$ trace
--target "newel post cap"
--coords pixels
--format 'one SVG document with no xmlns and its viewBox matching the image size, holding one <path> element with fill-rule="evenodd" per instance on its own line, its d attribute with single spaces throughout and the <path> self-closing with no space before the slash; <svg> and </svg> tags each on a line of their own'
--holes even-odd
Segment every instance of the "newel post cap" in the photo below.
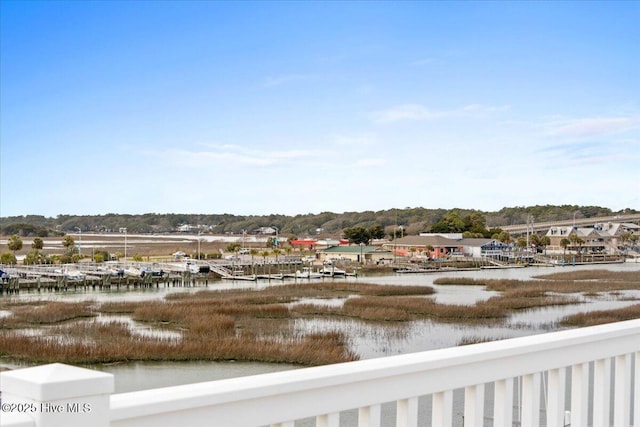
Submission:
<svg viewBox="0 0 640 427">
<path fill-rule="evenodd" d="M 0 374 L 0 390 L 14 396 L 19 396 L 37 401 L 50 401 L 113 393 L 114 389 L 114 375 L 89 369 L 72 366 L 59 363 L 50 364 L 4 372 Z"/>
</svg>

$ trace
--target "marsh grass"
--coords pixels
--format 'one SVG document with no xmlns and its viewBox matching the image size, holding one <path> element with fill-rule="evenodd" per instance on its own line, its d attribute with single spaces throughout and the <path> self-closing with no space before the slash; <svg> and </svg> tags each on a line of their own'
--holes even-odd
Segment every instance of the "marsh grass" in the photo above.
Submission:
<svg viewBox="0 0 640 427">
<path fill-rule="evenodd" d="M 232 320 L 224 316 L 216 318 L 191 322 L 188 329 L 184 330 L 182 338 L 143 337 L 132 333 L 125 324 L 117 322 L 106 323 L 92 322 L 79 325 L 60 326 L 48 331 L 46 336 L 26 337 L 17 331 L 0 333 L 0 355 L 14 359 L 40 363 L 63 361 L 70 363 L 103 363 L 137 361 L 243 360 L 311 365 L 343 362 L 357 359 L 357 355 L 348 350 L 348 340 L 341 332 L 332 332 L 289 337 L 285 340 L 267 338 L 253 331 L 237 334 Z"/>
<path fill-rule="evenodd" d="M 461 305 L 440 304 L 426 298 L 412 297 L 379 298 L 373 297 L 365 297 L 348 300 L 345 304 L 345 311 L 353 314 L 357 317 L 364 318 L 368 320 L 380 320 L 379 311 L 388 310 L 390 316 L 397 312 L 396 320 L 410 320 L 431 318 L 450 322 L 455 321 L 462 322 L 502 318 L 506 316 L 506 311 L 499 307 L 495 307 L 482 303 L 477 304 L 473 306 Z"/>
<path fill-rule="evenodd" d="M 581 280 L 596 280 L 605 281 L 640 282 L 640 272 L 634 271 L 615 272 L 606 270 L 579 270 L 577 271 L 566 271 L 536 276 L 533 278 L 548 280 Z"/>
<path fill-rule="evenodd" d="M 514 311 L 550 305 L 572 304 L 580 302 L 580 298 L 566 293 L 609 292 L 640 288 L 637 276 L 616 276 L 610 280 L 596 278 L 594 273 L 572 280 L 557 277 L 541 280 L 483 280 L 459 278 L 437 279 L 437 284 L 464 284 L 485 286 L 502 294 L 472 305 L 439 304 L 427 297 L 435 292 L 430 286 L 390 286 L 348 282 L 325 282 L 284 285 L 251 290 L 239 289 L 170 294 L 164 301 L 93 303 L 44 302 L 19 304 L 0 301 L 0 310 L 10 311 L 13 315 L 0 318 L 0 356 L 34 362 L 62 361 L 69 363 L 90 363 L 140 360 L 153 361 L 238 360 L 291 363 L 314 365 L 354 360 L 358 356 L 350 351 L 348 337 L 341 332 L 301 333 L 292 327 L 296 319 L 345 318 L 387 325 L 422 319 L 432 319 L 443 322 L 475 323 L 501 321 Z M 179 338 L 133 334 L 126 323 L 93 321 L 92 316 L 122 314 L 151 328 L 179 331 Z M 315 304 L 289 304 L 306 298 L 315 299 L 344 298 L 342 306 Z M 565 324 L 608 321 L 606 315 L 598 314 L 595 321 L 589 316 L 567 319 Z M 640 308 L 615 313 L 612 318 L 639 317 Z M 46 334 L 21 335 L 20 329 L 47 328 Z"/>
<path fill-rule="evenodd" d="M 312 333 L 302 335 L 291 328 L 291 320 L 297 316 L 346 316 L 327 307 L 300 305 L 294 313 L 286 305 L 302 298 L 333 298 L 340 296 L 358 295 L 379 299 L 370 310 L 376 310 L 385 304 L 385 299 L 409 295 L 424 297 L 433 293 L 432 287 L 416 286 L 382 286 L 357 283 L 331 282 L 327 283 L 285 285 L 256 290 L 203 291 L 192 294 L 172 294 L 163 301 L 88 303 L 66 303 L 48 302 L 0 307 L 9 309 L 13 315 L 0 320 L 11 322 L 15 328 L 36 325 L 57 325 L 46 331 L 46 336 L 28 336 L 3 328 L 0 332 L 0 356 L 36 362 L 63 361 L 74 363 L 86 363 L 140 360 L 246 360 L 308 364 L 323 364 L 353 360 L 358 357 L 350 351 L 347 336 L 340 332 Z M 180 339 L 135 335 L 126 323 L 87 321 L 87 317 L 112 314 L 125 315 L 152 328 L 168 329 L 180 332 Z M 411 318 L 398 309 L 394 319 L 405 320 Z M 376 316 L 363 314 L 364 318 L 380 319 L 387 314 L 383 311 Z M 322 310 L 313 314 L 312 307 Z"/>
<path fill-rule="evenodd" d="M 585 270 L 572 272 L 563 272 L 537 276 L 535 280 L 493 279 L 479 279 L 459 277 L 439 278 L 434 280 L 434 284 L 443 285 L 467 285 L 484 286 L 488 290 L 504 292 L 520 289 L 526 291 L 534 291 L 564 293 L 590 293 L 625 290 L 640 290 L 640 272 L 621 272 L 602 270 Z"/>
<path fill-rule="evenodd" d="M 17 305 L 10 307 L 11 316 L 0 318 L 0 328 L 18 328 L 36 325 L 42 325 L 53 324 L 83 318 L 92 317 L 96 315 L 91 309 L 92 302 L 70 303 L 72 302 L 55 302 L 41 303 L 33 306 L 29 305 Z"/>
<path fill-rule="evenodd" d="M 604 270 L 582 270 L 580 271 L 568 271 L 537 276 L 532 280 L 490 279 L 456 278 L 440 278 L 435 280 L 434 284 L 445 285 L 474 285 L 485 286 L 487 290 L 498 291 L 502 294 L 491 298 L 482 304 L 503 308 L 510 311 L 554 305 L 561 305 L 574 304 L 582 302 L 581 298 L 569 295 L 565 296 L 559 294 L 569 293 L 582 295 L 586 297 L 599 295 L 605 293 L 612 297 L 621 297 L 623 290 L 640 290 L 640 271 L 620 272 Z M 585 326 L 631 319 L 640 317 L 640 305 L 616 310 L 587 312 L 565 317 L 559 324 L 565 326 Z"/>
<path fill-rule="evenodd" d="M 303 335 L 292 333 L 288 325 L 290 312 L 286 304 L 294 298 L 281 293 L 201 292 L 190 298 L 173 298 L 163 301 L 92 304 L 44 302 L 33 306 L 23 305 L 11 307 L 12 315 L 5 319 L 11 319 L 16 328 L 26 324 L 26 320 L 42 326 L 56 321 L 56 326 L 47 329 L 46 335 L 25 336 L 16 329 L 14 333 L 5 328 L 0 331 L 0 356 L 35 362 L 64 361 L 71 363 L 88 363 L 142 360 L 246 360 L 314 365 L 354 360 L 358 357 L 349 350 L 347 337 L 339 332 Z M 131 333 L 127 324 L 116 322 L 98 322 L 79 320 L 98 315 L 125 314 L 154 328 L 172 329 L 180 332 L 180 339 L 145 336 Z"/>
<path fill-rule="evenodd" d="M 495 337 L 487 336 L 464 336 L 458 341 L 457 345 L 460 346 L 470 345 L 501 340 L 506 338 Z"/>
<path fill-rule="evenodd" d="M 509 311 L 521 310 L 549 306 L 554 306 L 576 304 L 582 302 L 580 298 L 573 296 L 568 296 L 555 294 L 551 294 L 542 289 L 536 287 L 534 288 L 516 288 L 504 291 L 501 295 L 492 297 L 483 303 L 486 305 L 499 307 Z"/>
<path fill-rule="evenodd" d="M 231 300 L 238 299 L 246 303 L 264 304 L 268 302 L 279 303 L 287 303 L 303 298 L 319 297 L 326 298 L 333 298 L 354 295 L 396 296 L 409 295 L 432 295 L 435 291 L 431 286 L 402 286 L 332 281 L 326 282 L 299 283 L 268 287 L 258 290 L 236 289 L 215 291 L 211 290 L 206 290 L 193 293 L 178 293 L 167 295 L 166 300 L 187 300 L 209 298 Z"/>
<path fill-rule="evenodd" d="M 591 326 L 601 324 L 635 319 L 640 318 L 640 304 L 636 304 L 631 306 L 613 310 L 584 312 L 565 317 L 559 322 L 563 326 L 580 327 Z"/>
</svg>

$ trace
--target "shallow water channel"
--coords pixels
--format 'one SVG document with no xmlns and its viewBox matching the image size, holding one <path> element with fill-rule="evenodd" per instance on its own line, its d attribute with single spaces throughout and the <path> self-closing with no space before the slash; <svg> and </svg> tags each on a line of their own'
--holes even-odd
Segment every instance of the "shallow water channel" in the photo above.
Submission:
<svg viewBox="0 0 640 427">
<path fill-rule="evenodd" d="M 545 307 L 522 311 L 512 315 L 505 321 L 475 325 L 443 323 L 425 320 L 384 324 L 354 320 L 324 319 L 295 319 L 293 329 L 303 331 L 318 331 L 341 330 L 348 334 L 351 347 L 362 359 L 374 358 L 455 346 L 465 339 L 498 339 L 537 334 L 559 329 L 556 323 L 564 316 L 584 311 L 615 309 L 637 303 L 640 298 L 640 289 L 616 294 L 603 293 L 596 296 L 575 295 L 583 302 L 572 305 Z M 299 368 L 293 365 L 238 362 L 198 362 L 180 363 L 165 362 L 161 363 L 125 363 L 91 366 L 96 369 L 114 374 L 117 393 L 272 372 Z M 345 280 L 390 285 L 432 285 L 437 292 L 432 297 L 439 303 L 469 305 L 498 294 L 477 286 L 449 286 L 433 285 L 433 280 L 440 277 L 463 277 L 509 279 L 530 279 L 534 276 L 562 271 L 586 269 L 605 269 L 619 271 L 640 271 L 640 263 L 627 263 L 590 266 L 554 267 L 539 267 L 470 271 L 450 271 L 437 273 L 380 275 L 362 276 Z M 85 291 L 58 293 L 24 293 L 10 298 L 41 300 L 45 299 L 65 301 L 94 300 L 98 302 L 109 301 L 139 301 L 162 298 L 169 293 L 200 291 L 203 287 L 188 288 L 161 288 L 112 291 Z M 209 284 L 206 289 L 249 288 L 258 288 L 292 282 L 272 281 L 244 282 L 216 281 Z M 307 299 L 299 302 L 308 303 L 340 305 L 345 299 L 334 298 L 318 300 Z M 142 325 L 138 325 L 130 319 L 119 319 L 125 321 L 132 329 L 142 334 L 155 333 Z M 429 411 L 429 403 L 424 401 L 420 411 Z M 17 367 L 13 363 L 0 361 L 0 366 Z M 394 409 L 387 409 L 385 417 L 390 417 Z M 347 419 L 354 416 L 346 413 L 346 425 L 352 425 Z"/>
</svg>

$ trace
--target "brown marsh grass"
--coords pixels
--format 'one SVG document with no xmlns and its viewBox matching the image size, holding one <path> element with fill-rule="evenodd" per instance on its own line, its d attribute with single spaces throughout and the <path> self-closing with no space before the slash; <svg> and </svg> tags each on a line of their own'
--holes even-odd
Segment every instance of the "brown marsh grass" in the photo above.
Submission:
<svg viewBox="0 0 640 427">
<path fill-rule="evenodd" d="M 293 363 L 313 365 L 355 360 L 357 356 L 350 351 L 347 336 L 339 332 L 299 334 L 291 327 L 295 318 L 342 317 L 372 322 L 399 323 L 421 319 L 432 319 L 445 322 L 471 323 L 503 320 L 513 311 L 548 305 L 572 304 L 580 301 L 577 297 L 557 294 L 575 292 L 607 292 L 640 287 L 635 276 L 608 280 L 594 279 L 592 273 L 588 279 L 568 280 L 561 278 L 522 281 L 510 280 L 438 279 L 436 283 L 481 285 L 503 294 L 472 305 L 438 304 L 428 297 L 435 291 L 429 286 L 389 286 L 347 282 L 328 282 L 275 286 L 257 290 L 240 289 L 171 294 L 164 301 L 89 303 L 42 302 L 23 304 L 0 301 L 0 310 L 9 310 L 13 315 L 0 318 L 0 356 L 34 362 L 62 361 L 72 363 L 90 363 L 141 360 L 155 361 L 234 360 Z M 115 322 L 107 323 L 90 320 L 94 315 L 124 315 L 151 328 L 178 331 L 181 338 L 132 334 L 127 324 Z M 289 304 L 307 298 L 345 298 L 341 306 L 314 304 Z M 20 328 L 47 328 L 44 335 L 27 336 L 20 333 Z M 638 316 L 632 310 L 620 316 Z"/>
<path fill-rule="evenodd" d="M 57 302 L 40 303 L 32 306 L 22 304 L 4 308 L 10 310 L 13 315 L 6 317 L 0 318 L 0 328 L 17 328 L 38 325 L 53 324 L 76 319 L 91 317 L 96 315 L 91 309 L 92 302 L 70 303 L 72 302 Z"/>
<path fill-rule="evenodd" d="M 564 293 L 580 293 L 584 296 L 596 296 L 602 293 L 607 293 L 612 296 L 620 296 L 622 290 L 640 290 L 640 272 L 634 271 L 621 272 L 605 270 L 582 270 L 578 271 L 566 271 L 537 276 L 532 280 L 490 279 L 456 278 L 440 278 L 435 280 L 434 284 L 477 285 L 484 286 L 489 290 L 502 292 L 501 296 L 491 297 L 485 304 L 501 307 L 508 310 L 518 310 L 553 305 L 575 304 L 581 302 L 579 297 L 557 295 Z M 616 310 L 587 312 L 565 317 L 559 324 L 565 326 L 586 326 L 617 321 L 640 318 L 640 304 Z"/>
<path fill-rule="evenodd" d="M 380 285 L 363 283 L 337 282 L 300 283 L 269 287 L 258 290 L 237 289 L 216 291 L 206 290 L 193 293 L 178 293 L 167 295 L 166 300 L 202 299 L 203 298 L 230 299 L 237 297 L 247 302 L 252 300 L 263 305 L 265 302 L 284 303 L 307 297 L 314 297 L 331 298 L 354 295 L 396 296 L 409 295 L 430 295 L 434 293 L 434 289 L 429 286 L 408 286 Z"/>
<path fill-rule="evenodd" d="M 506 316 L 506 311 L 498 307 L 494 307 L 481 303 L 471 306 L 443 304 L 436 303 L 429 299 L 417 297 L 393 297 L 389 298 L 369 297 L 348 299 L 344 305 L 344 311 L 353 317 L 369 320 L 383 320 L 388 318 L 395 320 L 410 320 L 430 318 L 451 322 L 455 321 L 462 322 L 501 318 Z"/>
<path fill-rule="evenodd" d="M 464 336 L 459 340 L 457 344 L 458 346 L 471 345 L 480 343 L 491 342 L 506 339 L 506 338 L 495 337 L 487 336 Z"/>
<path fill-rule="evenodd" d="M 633 282 L 637 283 L 640 282 L 640 272 L 636 271 L 626 271 L 614 272 L 606 270 L 579 270 L 577 271 L 566 271 L 536 276 L 533 278 L 549 280 L 590 280 L 613 281 Z"/>
<path fill-rule="evenodd" d="M 12 315 L 0 320 L 12 324 L 16 328 L 49 324 L 58 325 L 47 330 L 45 336 L 28 336 L 2 328 L 0 332 L 0 356 L 37 362 L 56 361 L 87 363 L 138 360 L 246 360 L 308 364 L 322 364 L 353 360 L 358 357 L 349 350 L 347 337 L 339 332 L 301 335 L 292 331 L 290 321 L 295 316 L 310 315 L 301 311 L 292 312 L 287 304 L 300 298 L 331 298 L 356 294 L 380 299 L 408 295 L 430 295 L 434 291 L 431 287 L 409 286 L 382 286 L 356 283 L 332 282 L 313 284 L 299 284 L 271 287 L 256 291 L 249 290 L 203 291 L 192 294 L 173 294 L 164 301 L 88 303 L 68 303 L 46 302 L 8 307 L 0 303 L 0 309 L 8 308 Z M 144 336 L 131 333 L 126 324 L 115 322 L 92 322 L 85 318 L 99 315 L 126 315 L 153 328 L 168 329 L 180 332 L 181 339 Z M 321 315 L 338 315 L 325 310 Z"/>
<path fill-rule="evenodd" d="M 264 337 L 254 331 L 236 333 L 233 319 L 224 316 L 209 318 L 190 319 L 188 327 L 183 330 L 181 339 L 133 335 L 126 324 L 115 322 L 110 323 L 90 322 L 61 325 L 46 331 L 46 336 L 27 336 L 20 334 L 18 330 L 0 332 L 0 356 L 39 363 L 62 361 L 69 363 L 98 363 L 121 362 L 138 360 L 153 361 L 234 360 L 244 360 L 312 365 L 342 362 L 358 359 L 349 349 L 347 338 L 338 332 L 289 337 L 284 341 Z"/>
<path fill-rule="evenodd" d="M 573 272 L 562 272 L 536 276 L 537 280 L 492 279 L 454 278 L 439 278 L 434 280 L 434 284 L 443 285 L 470 285 L 485 286 L 487 290 L 504 292 L 516 289 L 562 293 L 570 293 L 601 292 L 617 290 L 633 290 L 640 289 L 640 272 L 621 272 L 602 270 L 586 270 Z"/>
<path fill-rule="evenodd" d="M 607 323 L 629 320 L 640 318 L 640 304 L 636 304 L 631 306 L 613 310 L 601 311 L 584 312 L 564 317 L 560 323 L 562 326 L 581 327 L 590 326 Z"/>
<path fill-rule="evenodd" d="M 567 296 L 554 294 L 550 294 L 544 290 L 536 287 L 537 288 L 516 288 L 504 291 L 501 295 L 489 298 L 484 304 L 490 306 L 500 307 L 510 311 L 521 310 L 539 307 L 576 304 L 581 302 L 580 298 L 572 296 Z"/>
</svg>

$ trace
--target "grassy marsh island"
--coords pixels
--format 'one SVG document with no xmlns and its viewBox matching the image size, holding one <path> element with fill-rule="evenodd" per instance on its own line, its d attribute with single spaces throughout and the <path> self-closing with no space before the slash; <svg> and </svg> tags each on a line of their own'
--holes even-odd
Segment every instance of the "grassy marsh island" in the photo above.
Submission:
<svg viewBox="0 0 640 427">
<path fill-rule="evenodd" d="M 445 285 L 470 285 L 483 286 L 490 290 L 502 292 L 500 296 L 489 299 L 487 303 L 493 301 L 503 306 L 510 305 L 510 309 L 527 308 L 528 307 L 576 303 L 581 301 L 577 298 L 558 294 L 579 294 L 592 297 L 606 294 L 616 297 L 620 297 L 620 291 L 640 290 L 640 272 L 634 271 L 625 272 L 604 270 L 582 270 L 578 271 L 567 271 L 536 276 L 531 280 L 480 279 L 462 278 L 441 278 L 434 280 L 434 284 Z M 562 327 L 581 327 L 640 318 L 640 304 L 630 306 L 611 310 L 603 310 L 583 312 L 564 317 L 558 324 Z"/>
<path fill-rule="evenodd" d="M 346 298 L 354 296 L 386 297 L 428 295 L 434 293 L 431 287 L 387 286 L 332 282 L 313 284 L 299 284 L 268 287 L 261 290 L 246 290 L 202 291 L 191 294 L 174 294 L 161 301 L 129 302 L 54 302 L 48 301 L 30 302 L 8 299 L 0 301 L 0 352 L 0 357 L 31 363 L 62 361 L 69 363 L 101 363 L 135 361 L 206 361 L 235 360 L 316 365 L 354 360 L 359 357 L 349 350 L 348 337 L 338 331 L 302 334 L 293 331 L 290 320 L 305 313 L 304 307 L 296 311 L 294 302 L 307 298 Z M 145 334 L 130 327 L 130 321 L 147 327 Z"/>
<path fill-rule="evenodd" d="M 534 276 L 533 280 L 499 279 L 481 279 L 460 277 L 440 278 L 434 280 L 433 284 L 444 285 L 467 285 L 484 286 L 488 290 L 503 292 L 532 292 L 537 291 L 545 294 L 554 293 L 587 293 L 612 292 L 626 290 L 640 290 L 640 272 L 634 271 L 582 270 L 580 271 L 570 271 Z"/>
<path fill-rule="evenodd" d="M 332 330 L 320 333 L 301 332 L 294 327 L 296 319 L 339 319 L 367 322 L 381 328 L 427 319 L 435 321 L 473 325 L 502 323 L 512 313 L 531 308 L 582 303 L 581 294 L 599 295 L 603 292 L 618 299 L 617 292 L 640 289 L 640 272 L 590 271 L 551 273 L 529 280 L 472 279 L 468 278 L 438 278 L 434 284 L 479 285 L 501 294 L 471 305 L 438 304 L 433 300 L 434 289 L 430 286 L 405 286 L 344 282 L 328 282 L 281 285 L 255 289 L 205 290 L 193 293 L 168 294 L 163 300 L 138 302 L 94 302 L 22 301 L 18 299 L 0 299 L 0 357 L 29 363 L 60 362 L 84 364 L 137 361 L 214 361 L 234 360 L 317 365 L 355 360 L 360 357 L 350 349 L 350 337 L 344 331 Z M 561 326 L 572 327 L 640 317 L 640 304 L 618 310 L 582 313 L 563 319 Z"/>
</svg>

